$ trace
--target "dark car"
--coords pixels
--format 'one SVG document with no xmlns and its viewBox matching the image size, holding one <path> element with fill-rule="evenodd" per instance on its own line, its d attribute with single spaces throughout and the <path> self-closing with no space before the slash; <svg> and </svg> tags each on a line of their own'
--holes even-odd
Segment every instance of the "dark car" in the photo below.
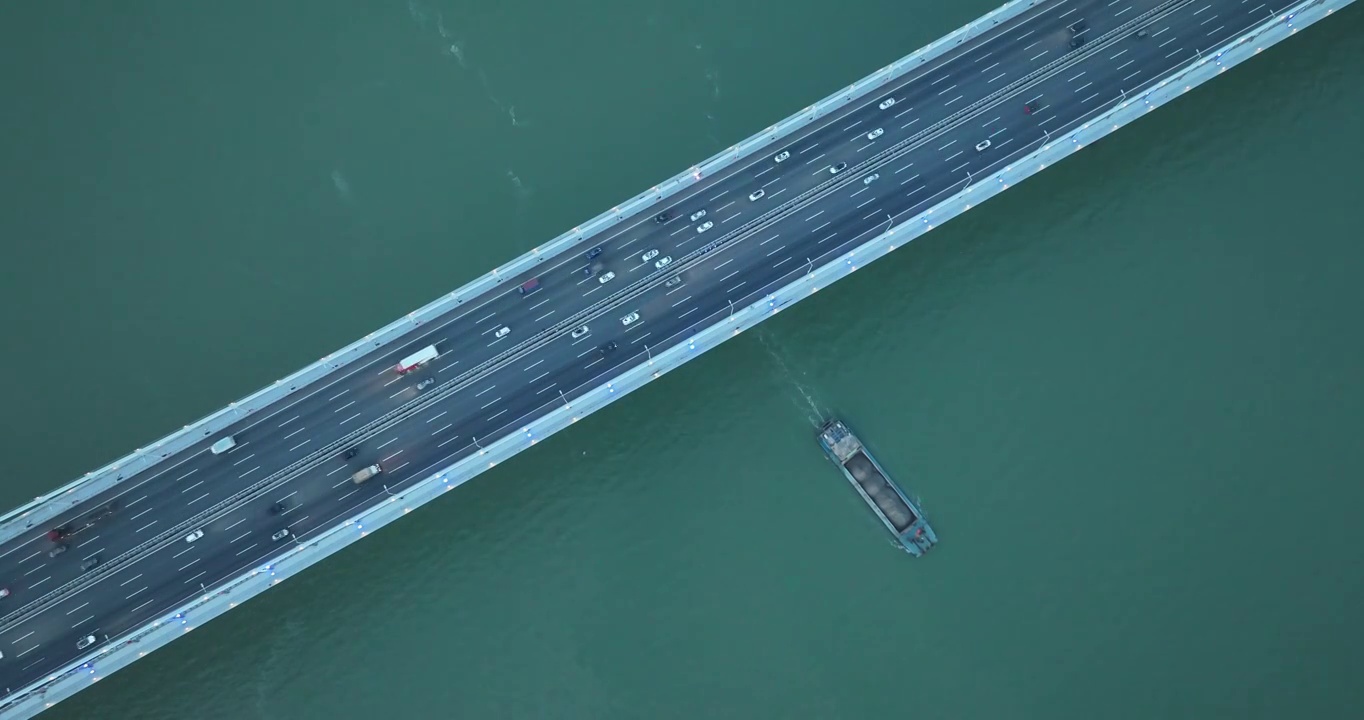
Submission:
<svg viewBox="0 0 1364 720">
<path fill-rule="evenodd" d="M 1069 46 L 1073 49 L 1081 47 L 1085 41 L 1085 37 L 1082 35 L 1073 35 L 1069 42 Z"/>
<path fill-rule="evenodd" d="M 662 224 L 668 222 L 672 217 L 669 212 L 665 211 L 656 215 L 654 219 L 656 223 Z"/>
<path fill-rule="evenodd" d="M 1025 104 L 1024 109 L 1025 114 L 1031 115 L 1037 111 L 1040 107 L 1039 103 L 1035 102 L 1029 102 Z"/>
<path fill-rule="evenodd" d="M 98 555 L 94 555 L 84 560 L 80 566 L 82 571 L 87 571 L 95 567 L 100 563 L 100 559 Z"/>
<path fill-rule="evenodd" d="M 353 458 L 359 453 L 358 448 L 352 447 L 347 450 L 344 454 L 344 459 L 348 460 Z"/>
<path fill-rule="evenodd" d="M 598 347 L 600 352 L 605 353 L 615 350 L 617 348 L 617 344 L 614 342 L 608 342 Z"/>
<path fill-rule="evenodd" d="M 593 248 L 586 253 L 586 259 L 590 261 L 600 256 L 604 251 L 603 247 L 598 246 Z"/>
<path fill-rule="evenodd" d="M 1071 34 L 1079 34 L 1089 29 L 1088 28 L 1087 24 L 1082 20 L 1074 23 L 1067 28 Z"/>
<path fill-rule="evenodd" d="M 282 502 L 276 502 L 269 507 L 268 511 L 270 515 L 276 515 L 280 514 L 284 512 L 286 508 L 285 504 Z"/>
</svg>

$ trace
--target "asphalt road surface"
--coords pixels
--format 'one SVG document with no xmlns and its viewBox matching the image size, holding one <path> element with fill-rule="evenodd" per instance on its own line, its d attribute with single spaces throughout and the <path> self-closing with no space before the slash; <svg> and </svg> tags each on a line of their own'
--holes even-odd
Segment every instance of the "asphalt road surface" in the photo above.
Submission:
<svg viewBox="0 0 1364 720">
<path fill-rule="evenodd" d="M 415 386 L 427 378 L 449 379 L 630 284 L 673 269 L 655 269 L 657 261 L 682 255 L 831 178 L 831 168 L 844 162 L 859 181 L 835 190 L 770 226 L 708 255 L 673 287 L 659 287 L 629 305 L 591 319 L 583 336 L 563 334 L 522 360 L 498 368 L 400 424 L 360 444 L 355 458 L 332 457 L 269 495 L 226 512 L 202 527 L 204 537 L 146 554 L 0 631 L 0 687 L 17 689 L 91 651 L 77 651 L 77 639 L 93 633 L 104 644 L 223 580 L 260 564 L 286 544 L 337 523 L 385 495 L 476 451 L 478 445 L 518 431 L 536 417 L 639 362 L 649 348 L 663 349 L 762 295 L 966 186 L 1180 66 L 1270 17 L 1271 11 L 1256 0 L 1199 0 L 1147 26 L 1145 38 L 1126 33 L 1109 47 L 1098 47 L 1105 34 L 1160 4 L 1157 0 L 1069 0 L 1049 3 L 998 27 L 923 68 L 889 83 L 883 92 L 832 114 L 762 155 L 738 163 L 538 271 L 542 290 L 523 297 L 516 289 L 528 276 L 509 280 L 500 291 L 429 324 L 406 344 L 388 347 L 230 428 L 239 445 L 221 456 L 207 451 L 214 437 L 52 523 L 75 527 L 67 551 L 53 558 L 41 527 L 0 547 L 0 586 L 11 590 L 0 609 L 6 615 L 81 575 L 83 560 L 111 559 L 425 392 Z M 1068 54 L 1076 64 L 995 101 L 871 173 L 858 163 Z M 402 376 L 391 370 L 399 358 L 432 343 L 442 354 L 423 369 Z M 350 482 L 350 473 L 378 461 L 385 472 L 361 486 Z M 1070 25 L 1082 21 L 1089 44 L 1072 50 Z M 600 269 L 589 277 L 585 251 L 601 246 Z M 270 537 L 286 527 L 291 536 L 277 542 Z M 621 319 L 632 311 L 640 318 L 627 325 Z"/>
</svg>

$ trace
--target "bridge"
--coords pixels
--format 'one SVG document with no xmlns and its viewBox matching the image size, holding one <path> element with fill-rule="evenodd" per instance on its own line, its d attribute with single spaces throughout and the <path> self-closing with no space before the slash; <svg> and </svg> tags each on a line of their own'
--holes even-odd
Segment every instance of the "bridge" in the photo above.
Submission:
<svg viewBox="0 0 1364 720">
<path fill-rule="evenodd" d="M 193 425 L 5 516 L 0 527 L 0 653 L 0 714 L 28 717 L 542 439 L 1045 167 L 1352 1 L 1314 0 L 1278 8 L 1253 0 L 1026 0 L 1009 4 L 527 255 L 301 371 Z M 438 356 L 408 373 L 395 370 L 401 359 L 432 345 Z M 375 463 L 383 472 L 359 485 L 350 476 Z M 220 453 L 210 447 L 228 436 L 236 445 Z"/>
</svg>

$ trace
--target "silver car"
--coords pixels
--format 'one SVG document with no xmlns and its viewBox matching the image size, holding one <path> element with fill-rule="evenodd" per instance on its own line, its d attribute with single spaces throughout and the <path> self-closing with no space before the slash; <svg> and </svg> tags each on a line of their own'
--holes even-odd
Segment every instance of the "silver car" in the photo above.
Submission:
<svg viewBox="0 0 1364 720">
<path fill-rule="evenodd" d="M 654 265 L 656 269 L 661 269 L 665 267 L 670 264 L 672 260 L 671 256 L 666 256 L 656 261 Z"/>
<path fill-rule="evenodd" d="M 877 128 L 866 135 L 867 140 L 874 140 L 881 136 L 884 132 L 883 128 Z"/>
<path fill-rule="evenodd" d="M 633 312 L 621 318 L 621 321 L 623 325 L 627 326 L 639 320 L 640 317 L 638 312 Z"/>
<path fill-rule="evenodd" d="M 690 221 L 695 222 L 701 218 L 706 216 L 707 212 L 705 209 L 701 209 L 694 213 L 690 217 Z"/>
<path fill-rule="evenodd" d="M 896 102 L 895 98 L 891 97 L 886 99 L 879 104 L 879 109 L 885 110 L 893 106 Z"/>
<path fill-rule="evenodd" d="M 659 249 L 652 249 L 644 253 L 641 257 L 641 262 L 647 262 L 651 260 L 659 255 Z"/>
<path fill-rule="evenodd" d="M 607 272 L 599 277 L 598 280 L 599 284 L 604 284 L 612 280 L 616 276 L 614 272 Z"/>
<path fill-rule="evenodd" d="M 790 151 L 783 151 L 774 157 L 774 160 L 776 163 L 780 163 L 790 158 Z"/>
<path fill-rule="evenodd" d="M 703 233 L 707 231 L 713 227 L 713 221 L 707 221 L 696 228 L 696 233 Z"/>
<path fill-rule="evenodd" d="M 572 331 L 571 335 L 572 339 L 577 339 L 589 333 L 590 331 L 588 325 L 583 325 Z"/>
</svg>

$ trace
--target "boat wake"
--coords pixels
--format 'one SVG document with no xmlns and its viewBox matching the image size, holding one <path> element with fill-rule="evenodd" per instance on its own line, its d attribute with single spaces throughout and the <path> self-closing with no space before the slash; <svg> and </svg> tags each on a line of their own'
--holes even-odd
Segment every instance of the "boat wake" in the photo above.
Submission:
<svg viewBox="0 0 1364 720">
<path fill-rule="evenodd" d="M 796 392 L 790 397 L 798 410 L 807 413 L 807 418 L 815 429 L 821 427 L 827 414 L 815 397 L 813 390 L 801 382 L 790 368 L 783 353 L 769 332 L 759 327 L 756 332 L 757 337 L 774 361 L 782 377 Z"/>
</svg>

